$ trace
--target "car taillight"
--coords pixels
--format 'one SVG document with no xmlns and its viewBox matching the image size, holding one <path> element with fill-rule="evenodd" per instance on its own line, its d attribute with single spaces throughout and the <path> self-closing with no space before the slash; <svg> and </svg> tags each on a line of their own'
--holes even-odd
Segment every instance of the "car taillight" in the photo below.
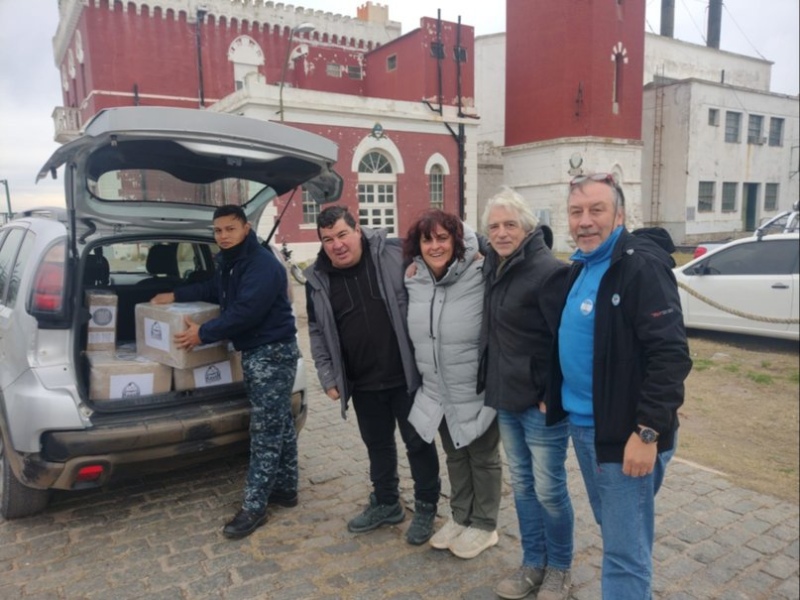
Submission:
<svg viewBox="0 0 800 600">
<path fill-rule="evenodd" d="M 68 291 L 66 240 L 60 239 L 52 244 L 45 253 L 35 272 L 27 303 L 28 312 L 37 319 L 39 325 L 48 327 L 65 326 L 68 313 L 67 295 Z"/>
<path fill-rule="evenodd" d="M 49 312 L 53 313 L 62 311 L 64 299 L 64 263 L 42 262 L 36 273 L 34 281 L 32 301 L 31 305 L 33 310 L 40 312 Z"/>
<path fill-rule="evenodd" d="M 698 246 L 695 250 L 693 254 L 693 258 L 697 258 L 707 253 L 707 248 L 703 246 Z"/>
<path fill-rule="evenodd" d="M 88 465 L 80 468 L 76 476 L 75 482 L 83 482 L 96 481 L 102 476 L 104 469 L 103 465 Z"/>
</svg>

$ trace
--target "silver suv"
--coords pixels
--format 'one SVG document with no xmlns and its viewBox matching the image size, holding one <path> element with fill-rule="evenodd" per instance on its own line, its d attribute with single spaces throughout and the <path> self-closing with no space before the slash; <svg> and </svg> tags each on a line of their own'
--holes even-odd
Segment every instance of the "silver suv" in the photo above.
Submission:
<svg viewBox="0 0 800 600">
<path fill-rule="evenodd" d="M 337 145 L 323 137 L 278 124 L 202 110 L 153 107 L 131 107 L 103 110 L 90 121 L 79 138 L 59 148 L 41 170 L 39 179 L 64 167 L 66 209 L 31 209 L 0 228 L 0 516 L 9 519 L 35 514 L 46 507 L 51 489 L 75 490 L 101 486 L 113 478 L 133 473 L 175 468 L 183 464 L 248 449 L 249 406 L 241 381 L 209 386 L 170 386 L 116 395 L 93 392 L 92 344 L 108 344 L 109 334 L 96 336 L 89 298 L 115 298 L 116 328 L 109 339 L 114 352 L 136 342 L 135 306 L 179 285 L 212 277 L 216 250 L 210 225 L 217 205 L 241 204 L 251 222 L 256 223 L 268 202 L 302 185 L 315 199 L 334 200 L 341 191 L 341 179 L 331 170 L 337 155 Z M 305 372 L 301 358 L 293 396 L 293 410 L 298 431 L 306 419 Z M 106 308 L 99 322 L 107 326 L 113 314 Z"/>
</svg>

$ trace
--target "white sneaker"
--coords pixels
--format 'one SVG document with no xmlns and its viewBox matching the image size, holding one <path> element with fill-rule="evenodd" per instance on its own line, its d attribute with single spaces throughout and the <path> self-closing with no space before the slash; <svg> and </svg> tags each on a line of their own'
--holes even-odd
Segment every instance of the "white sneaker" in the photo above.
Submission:
<svg viewBox="0 0 800 600">
<path fill-rule="evenodd" d="M 451 517 L 436 533 L 429 541 L 430 546 L 436 549 L 448 549 L 450 545 L 467 527 L 456 523 Z"/>
<path fill-rule="evenodd" d="M 468 527 L 450 544 L 449 549 L 456 556 L 463 559 L 470 559 L 475 557 L 488 548 L 498 544 L 499 538 L 496 530 L 489 531 Z"/>
</svg>

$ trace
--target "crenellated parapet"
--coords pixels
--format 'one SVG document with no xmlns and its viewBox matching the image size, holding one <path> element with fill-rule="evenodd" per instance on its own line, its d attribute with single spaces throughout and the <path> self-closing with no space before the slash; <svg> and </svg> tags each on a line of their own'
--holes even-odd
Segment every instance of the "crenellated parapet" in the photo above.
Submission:
<svg viewBox="0 0 800 600">
<path fill-rule="evenodd" d="M 111 11 L 133 11 L 137 15 L 148 15 L 155 18 L 181 20 L 191 23 L 197 22 L 198 11 L 203 11 L 205 23 L 212 26 L 284 35 L 294 27 L 306 23 L 312 23 L 316 28 L 309 38 L 321 43 L 367 49 L 388 43 L 402 34 L 401 23 L 388 20 L 388 6 L 369 2 L 359 8 L 359 13 L 370 17 L 359 18 L 267 0 L 61 0 L 59 7 L 61 17 L 58 29 L 53 39 L 54 55 L 57 67 L 61 65 L 72 39 L 82 11 L 85 7 L 104 8 Z"/>
</svg>

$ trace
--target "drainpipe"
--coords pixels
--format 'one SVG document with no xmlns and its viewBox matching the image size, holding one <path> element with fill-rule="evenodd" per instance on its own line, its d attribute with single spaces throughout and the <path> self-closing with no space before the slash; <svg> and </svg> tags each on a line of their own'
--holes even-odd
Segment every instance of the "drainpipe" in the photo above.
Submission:
<svg viewBox="0 0 800 600">
<path fill-rule="evenodd" d="M 201 24 L 202 26 L 204 15 L 208 12 L 204 9 L 198 8 L 196 12 L 196 44 L 197 58 L 198 80 L 198 87 L 199 107 L 203 109 L 205 105 L 204 92 L 203 74 L 202 57 L 202 47 Z"/>
</svg>

